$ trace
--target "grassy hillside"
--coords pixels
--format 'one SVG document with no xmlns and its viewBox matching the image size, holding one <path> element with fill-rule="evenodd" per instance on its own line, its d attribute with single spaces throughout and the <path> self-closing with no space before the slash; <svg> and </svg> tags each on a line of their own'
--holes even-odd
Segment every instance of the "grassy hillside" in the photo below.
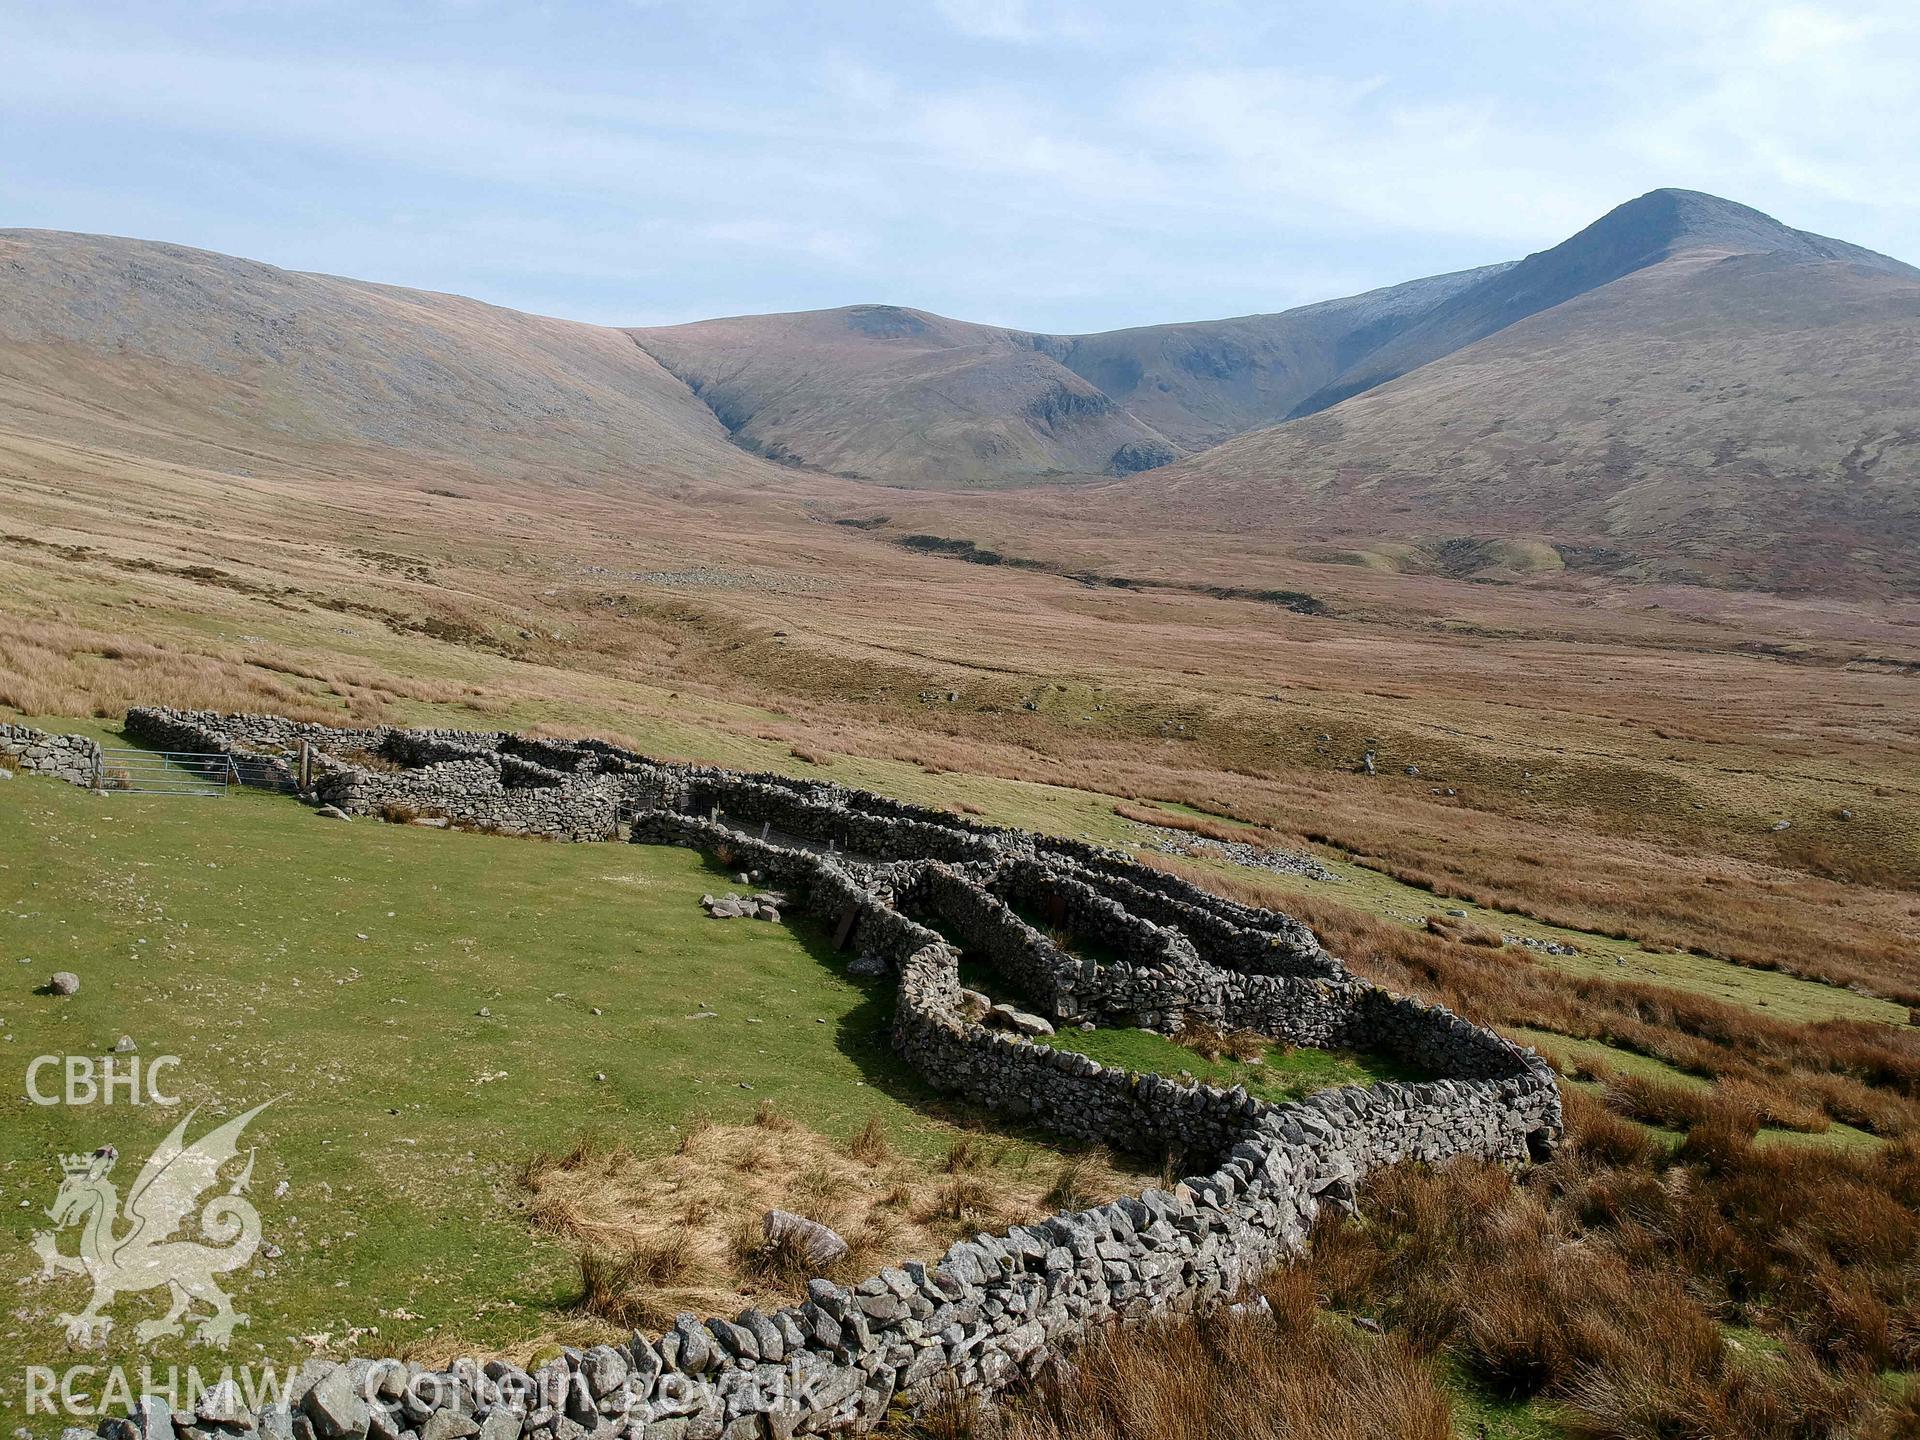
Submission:
<svg viewBox="0 0 1920 1440">
<path fill-rule="evenodd" d="M 321 454 L 337 475 L 398 455 L 459 461 L 506 477 L 590 476 L 617 487 L 680 485 L 696 477 L 744 485 L 766 468 L 728 444 L 719 422 L 676 380 L 617 330 L 523 314 L 459 297 L 281 270 L 269 265 L 162 243 L 44 231 L 0 230 L 0 390 L 10 427 L 96 446 L 118 444 L 155 458 L 189 459 L 248 476 L 289 450 Z"/>
<path fill-rule="evenodd" d="M 1500 269 L 1496 267 L 1421 280 L 1280 313 L 1146 327 L 1082 336 L 1056 336 L 971 324 L 897 306 L 861 305 L 828 311 L 730 318 L 631 331 L 640 344 L 691 387 L 745 447 L 777 459 L 873 480 L 941 486 L 999 483 L 1062 474 L 1088 476 L 1150 469 L 1246 430 L 1279 421 L 1310 394 L 1443 301 Z"/>
</svg>

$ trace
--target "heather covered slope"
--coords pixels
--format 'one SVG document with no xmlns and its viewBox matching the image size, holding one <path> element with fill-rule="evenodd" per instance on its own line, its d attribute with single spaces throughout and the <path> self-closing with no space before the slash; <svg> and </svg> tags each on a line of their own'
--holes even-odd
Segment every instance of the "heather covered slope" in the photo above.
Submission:
<svg viewBox="0 0 1920 1440">
<path fill-rule="evenodd" d="M 466 466 L 523 476 L 671 483 L 693 476 L 730 483 L 749 483 L 769 468 L 734 447 L 710 412 L 619 330 L 522 314 L 469 299 L 286 271 L 259 263 L 162 243 L 42 231 L 0 231 L 0 417 L 17 433 L 121 446 L 141 455 L 244 466 L 253 452 L 307 455 L 378 450 L 457 458 Z"/>
<path fill-rule="evenodd" d="M 1331 410 L 1239 438 L 1127 489 L 1143 509 L 1175 511 L 1213 529 L 1283 533 L 1299 544 L 1342 547 L 1371 560 L 1450 543 L 1471 564 L 1485 540 L 1549 540 L 1569 563 L 1637 576 L 1833 591 L 1912 590 L 1920 581 L 1920 277 L 1900 269 L 1783 254 L 1734 254 L 1691 250 L 1535 316 Z"/>
</svg>

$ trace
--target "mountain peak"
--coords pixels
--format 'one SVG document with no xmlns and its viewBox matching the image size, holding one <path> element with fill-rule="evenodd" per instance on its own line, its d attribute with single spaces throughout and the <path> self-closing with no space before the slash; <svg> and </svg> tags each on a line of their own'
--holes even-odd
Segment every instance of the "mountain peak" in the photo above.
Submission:
<svg viewBox="0 0 1920 1440">
<path fill-rule="evenodd" d="M 1577 269 L 1597 273 L 1607 269 L 1621 275 L 1689 249 L 1723 250 L 1733 254 L 1778 253 L 1808 260 L 1841 261 L 1888 273 L 1920 274 L 1908 265 L 1865 248 L 1788 226 L 1757 209 L 1698 190 L 1668 187 L 1652 190 L 1615 208 L 1566 241 L 1530 259 L 1544 261 L 1557 256 L 1573 260 Z"/>
<path fill-rule="evenodd" d="M 1454 297 L 1348 372 L 1299 403 L 1289 418 L 1315 413 L 1479 340 L 1512 324 L 1687 251 L 1719 252 L 1730 255 L 1777 254 L 1802 263 L 1841 262 L 1879 273 L 1920 279 L 1920 270 L 1866 248 L 1789 227 L 1756 209 L 1700 191 L 1662 187 L 1621 204 L 1561 243 L 1533 254 Z"/>
</svg>

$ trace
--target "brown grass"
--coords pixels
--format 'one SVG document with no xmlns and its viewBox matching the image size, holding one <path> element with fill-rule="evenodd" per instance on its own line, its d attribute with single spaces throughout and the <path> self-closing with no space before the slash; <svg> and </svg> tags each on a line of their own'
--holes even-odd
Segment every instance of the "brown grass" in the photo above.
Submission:
<svg viewBox="0 0 1920 1440">
<path fill-rule="evenodd" d="M 1241 1440 L 1454 1440 L 1451 1402 L 1429 1366 L 1400 1338 L 1369 1336 L 1320 1314 L 1305 1274 L 1280 1270 L 1263 1290 L 1268 1309 L 1212 1316 L 1203 1324 L 1159 1324 L 1141 1332 L 1107 1337 L 1046 1376 L 1024 1400 L 996 1414 L 980 1415 L 963 1409 L 936 1416 L 918 1432 L 929 1437 L 979 1436 L 983 1440 Z"/>
<path fill-rule="evenodd" d="M 885 1125 L 877 1116 L 871 1116 L 851 1138 L 848 1145 L 848 1154 L 855 1160 L 870 1166 L 879 1166 L 892 1159 L 894 1154 L 893 1146 Z"/>
<path fill-rule="evenodd" d="M 953 1409 L 931 1416 L 915 1435 L 1003 1440 L 1134 1440 L 1138 1437 L 1436 1437 L 1456 1435 L 1441 1375 L 1454 1368 L 1497 1397 L 1552 1400 L 1560 1427 L 1583 1440 L 1895 1440 L 1920 1426 L 1920 1394 L 1893 1399 L 1877 1375 L 1920 1365 L 1920 1149 L 1895 1145 L 1871 1156 L 1752 1147 L 1752 1114 L 1717 1101 L 1676 1153 L 1650 1143 L 1646 1132 L 1579 1092 L 1568 1094 L 1570 1138 L 1552 1161 L 1515 1177 L 1499 1167 L 1462 1160 L 1437 1171 L 1410 1165 L 1376 1175 L 1362 1190 L 1362 1220 L 1323 1222 L 1303 1263 L 1273 1273 L 1262 1289 L 1272 1313 L 1221 1314 L 1106 1338 L 994 1414 Z M 1751 1326 L 1771 1337 L 1765 1350 L 1728 1341 L 1723 1325 Z"/>
<path fill-rule="evenodd" d="M 1113 807 L 1117 815 L 1134 823 L 1189 833 L 1224 842 L 1256 841 L 1262 838 L 1259 829 L 1239 822 L 1189 815 L 1152 806 L 1143 806 L 1120 802 Z"/>
<path fill-rule="evenodd" d="M 1428 932 L 1453 941 L 1497 950 L 1504 946 L 1505 940 L 1499 932 L 1458 917 L 1446 917 L 1430 914 L 1424 918 L 1424 927 Z"/>
<path fill-rule="evenodd" d="M 28 715 L 118 717 L 131 705 L 162 705 L 229 710 L 265 710 L 332 725 L 367 726 L 388 720 L 395 702 L 464 703 L 480 693 L 458 685 L 364 669 L 338 662 L 307 666 L 271 648 L 202 641 L 194 648 L 150 644 L 121 631 L 59 621 L 15 618 L 0 630 L 0 706 Z"/>
<path fill-rule="evenodd" d="M 1840 1434 L 1820 1419 L 1841 1415 L 1862 1434 L 1894 1434 L 1872 1375 L 1920 1363 L 1912 1327 L 1894 1323 L 1920 1296 L 1920 1150 L 1895 1146 L 1873 1156 L 1751 1146 L 1751 1117 L 1716 1108 L 1673 1155 L 1637 1142 L 1616 1118 L 1577 1093 L 1569 1096 L 1571 1141 L 1553 1161 L 1516 1181 L 1493 1167 L 1461 1162 L 1436 1173 L 1408 1167 L 1376 1177 L 1363 1198 L 1366 1226 L 1336 1225 L 1318 1232 L 1308 1269 L 1335 1306 L 1379 1316 L 1425 1351 L 1451 1354 L 1492 1391 L 1517 1398 L 1546 1394 L 1573 1408 L 1579 1433 L 1597 1436 Z M 1721 1322 L 1769 1330 L 1784 1347 L 1784 1358 L 1759 1369 L 1741 1366 L 1721 1338 Z"/>
<path fill-rule="evenodd" d="M 1263 1059 L 1273 1042 L 1266 1037 L 1248 1029 L 1222 1030 L 1199 1016 L 1188 1015 L 1177 1035 L 1178 1042 L 1208 1061 L 1216 1062 L 1226 1059 L 1238 1061 L 1254 1061 Z"/>
<path fill-rule="evenodd" d="M 535 1222 L 576 1246 L 582 1262 L 581 1311 L 617 1326 L 661 1327 L 679 1311 L 731 1315 L 746 1305 L 778 1305 L 795 1299 L 812 1273 L 798 1253 L 765 1245 L 760 1222 L 768 1208 L 787 1208 L 828 1225 L 849 1242 L 850 1254 L 830 1271 L 839 1280 L 862 1278 L 885 1264 L 938 1257 L 955 1239 L 1055 1213 L 1055 1196 L 1069 1190 L 1091 1204 L 1139 1186 L 1097 1152 L 1072 1155 L 1055 1166 L 1012 1163 L 977 1136 L 963 1132 L 935 1166 L 896 1153 L 878 1124 L 869 1124 L 843 1145 L 805 1128 L 768 1104 L 747 1124 L 689 1126 L 672 1154 L 642 1159 L 625 1146 L 585 1139 L 566 1152 L 538 1157 L 523 1172 Z"/>
</svg>

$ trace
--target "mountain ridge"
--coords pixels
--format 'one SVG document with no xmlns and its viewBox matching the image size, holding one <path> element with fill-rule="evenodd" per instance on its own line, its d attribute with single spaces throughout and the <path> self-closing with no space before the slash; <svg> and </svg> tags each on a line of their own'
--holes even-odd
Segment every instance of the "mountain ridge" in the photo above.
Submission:
<svg viewBox="0 0 1920 1440">
<path fill-rule="evenodd" d="M 1505 268 L 1498 265 L 1419 279 L 1277 312 L 1065 336 L 976 324 L 901 305 L 857 304 L 824 310 L 736 316 L 626 332 L 707 403 L 738 442 L 762 455 L 860 478 L 927 483 L 972 483 L 1059 474 L 1129 473 L 1163 464 L 1260 424 L 1283 420 L 1294 401 L 1396 332 L 1398 327 L 1458 290 Z M 917 433 L 928 451 L 903 467 L 900 455 Z"/>
<path fill-rule="evenodd" d="M 1915 563 L 1897 558 L 1919 484 L 1920 269 L 1699 192 L 1664 190 L 1637 197 L 1536 255 L 1277 312 L 1067 336 L 962 321 L 907 306 L 876 304 L 625 329 L 534 316 L 462 297 L 300 272 L 162 242 L 25 230 L 0 231 L 0 424 L 18 433 L 233 467 L 256 453 L 322 456 L 326 473 L 400 473 L 416 459 L 507 477 L 670 496 L 755 489 L 824 497 L 846 483 L 958 491 L 1100 481 L 1086 499 L 1160 530 L 1268 532 L 1276 554 L 1303 547 L 1368 557 L 1438 546 L 1456 568 L 1488 538 L 1607 560 L 1609 573 L 1757 584 L 1844 584 L 1854 562 L 1878 584 L 1907 585 Z"/>
</svg>

